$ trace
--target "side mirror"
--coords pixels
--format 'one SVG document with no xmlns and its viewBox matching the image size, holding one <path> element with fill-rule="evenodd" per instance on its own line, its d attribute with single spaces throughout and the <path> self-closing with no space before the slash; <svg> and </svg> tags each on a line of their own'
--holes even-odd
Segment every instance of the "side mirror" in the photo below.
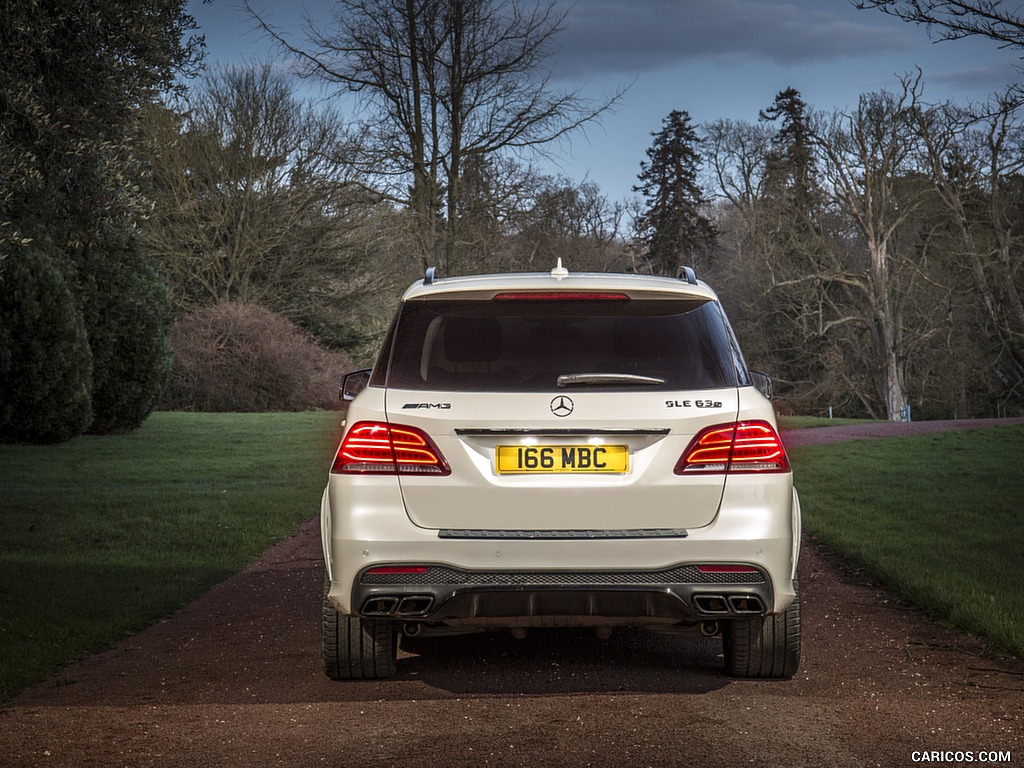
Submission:
<svg viewBox="0 0 1024 768">
<path fill-rule="evenodd" d="M 348 373 L 343 376 L 339 389 L 339 398 L 344 401 L 349 402 L 355 399 L 358 394 L 368 386 L 371 374 L 371 369 L 365 369 Z"/>
<path fill-rule="evenodd" d="M 772 380 L 767 374 L 759 371 L 750 370 L 749 372 L 753 386 L 769 400 L 773 400 L 774 390 Z"/>
</svg>

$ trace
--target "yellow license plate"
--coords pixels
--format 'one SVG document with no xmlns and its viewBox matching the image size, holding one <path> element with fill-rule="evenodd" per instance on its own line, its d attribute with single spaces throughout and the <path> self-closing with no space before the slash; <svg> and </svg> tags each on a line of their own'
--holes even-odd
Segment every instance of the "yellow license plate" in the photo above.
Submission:
<svg viewBox="0 0 1024 768">
<path fill-rule="evenodd" d="M 496 452 L 496 467 L 498 473 L 571 473 L 576 472 L 599 473 L 626 473 L 629 468 L 629 451 L 626 445 L 592 445 L 532 446 L 498 446 Z"/>
</svg>

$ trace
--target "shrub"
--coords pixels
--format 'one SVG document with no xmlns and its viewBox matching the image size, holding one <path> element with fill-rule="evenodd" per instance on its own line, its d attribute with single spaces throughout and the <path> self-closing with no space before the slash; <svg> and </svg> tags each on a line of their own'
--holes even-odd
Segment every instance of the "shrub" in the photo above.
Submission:
<svg viewBox="0 0 1024 768">
<path fill-rule="evenodd" d="M 61 256 L 47 239 L 41 238 L 30 245 L 19 249 L 3 261 L 0 276 L 0 438 L 21 442 L 53 443 L 65 441 L 82 433 L 91 423 L 92 359 L 82 315 L 58 265 Z"/>
<path fill-rule="evenodd" d="M 166 382 L 171 362 L 167 333 L 170 322 L 169 302 L 166 288 L 141 252 L 137 238 L 130 235 L 123 238 L 112 237 L 87 249 L 78 265 L 82 311 L 93 359 L 93 422 L 89 430 L 93 435 L 136 429 L 155 407 Z"/>
<path fill-rule="evenodd" d="M 170 380 L 160 407 L 171 410 L 230 411 L 244 412 L 287 411 L 339 407 L 337 388 L 339 376 L 351 366 L 342 354 L 325 352 L 312 338 L 286 319 L 258 306 L 229 302 L 221 302 L 175 322 L 169 335 L 174 357 Z"/>
</svg>

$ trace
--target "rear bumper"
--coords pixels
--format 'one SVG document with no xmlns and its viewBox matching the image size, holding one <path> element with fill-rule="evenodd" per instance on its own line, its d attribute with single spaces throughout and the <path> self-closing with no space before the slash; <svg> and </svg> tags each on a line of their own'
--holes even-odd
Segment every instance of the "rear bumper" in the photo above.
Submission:
<svg viewBox="0 0 1024 768">
<path fill-rule="evenodd" d="M 414 525 L 406 514 L 398 484 L 360 477 L 358 493 L 347 493 L 341 484 L 329 483 L 322 500 L 321 530 L 325 562 L 330 580 L 329 597 L 341 614 L 373 616 L 460 626 L 650 625 L 734 618 L 761 601 L 753 613 L 781 614 L 795 598 L 794 581 L 799 554 L 800 514 L 798 495 L 788 485 L 784 504 L 777 493 L 766 501 L 762 480 L 755 477 L 729 483 L 716 521 L 702 528 L 639 537 L 626 530 L 615 536 L 544 538 L 474 537 L 470 531 L 454 536 Z M 724 579 L 695 579 L 678 571 L 699 564 L 747 565 L 757 569 L 759 581 L 731 583 Z M 428 571 L 414 579 L 391 578 L 389 584 L 365 575 L 374 565 L 428 565 Z M 354 508 L 349 500 L 358 497 L 360 506 Z"/>
<path fill-rule="evenodd" d="M 353 589 L 352 606 L 360 616 L 440 624 L 461 628 L 569 626 L 641 626 L 654 627 L 765 614 L 773 604 L 772 587 L 765 573 L 759 570 L 740 573 L 706 573 L 692 565 L 680 565 L 656 571 L 473 571 L 432 564 L 421 573 L 385 573 L 361 572 Z"/>
</svg>

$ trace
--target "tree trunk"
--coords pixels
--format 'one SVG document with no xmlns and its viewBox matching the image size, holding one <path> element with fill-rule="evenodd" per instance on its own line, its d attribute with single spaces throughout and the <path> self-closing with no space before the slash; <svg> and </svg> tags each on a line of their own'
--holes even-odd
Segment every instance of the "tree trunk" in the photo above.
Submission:
<svg viewBox="0 0 1024 768">
<path fill-rule="evenodd" d="M 885 406 L 886 418 L 891 421 L 901 421 L 907 402 L 905 382 L 903 339 L 901 314 L 896 305 L 898 298 L 893 295 L 894 289 L 889 271 L 889 260 L 886 243 L 869 241 L 873 291 L 873 308 L 876 331 L 874 335 L 877 357 L 882 363 L 880 374 L 880 388 Z"/>
</svg>

